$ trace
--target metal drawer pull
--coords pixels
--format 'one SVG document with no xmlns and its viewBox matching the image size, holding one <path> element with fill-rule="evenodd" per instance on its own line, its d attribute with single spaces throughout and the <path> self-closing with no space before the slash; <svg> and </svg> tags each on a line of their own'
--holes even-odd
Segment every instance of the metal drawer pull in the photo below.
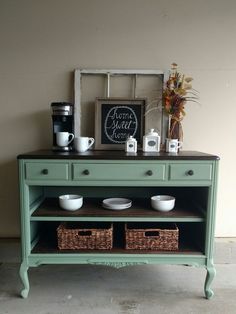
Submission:
<svg viewBox="0 0 236 314">
<path fill-rule="evenodd" d="M 47 175 L 49 171 L 47 170 L 49 169 L 44 169 L 40 172 L 44 175 Z"/>
<path fill-rule="evenodd" d="M 189 170 L 188 172 L 187 170 L 187 175 L 191 175 L 190 176 L 194 175 L 194 171 L 193 170 Z"/>
<path fill-rule="evenodd" d="M 153 174 L 152 170 L 148 170 L 146 173 L 146 175 L 150 176 L 154 175 Z"/>
<path fill-rule="evenodd" d="M 85 169 L 83 172 L 84 175 L 89 175 L 90 173 L 88 169 Z"/>
</svg>

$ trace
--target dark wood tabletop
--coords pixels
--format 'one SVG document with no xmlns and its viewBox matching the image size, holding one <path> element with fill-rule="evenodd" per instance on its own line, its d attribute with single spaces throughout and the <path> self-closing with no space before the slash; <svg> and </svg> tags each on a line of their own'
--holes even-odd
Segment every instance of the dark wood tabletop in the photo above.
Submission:
<svg viewBox="0 0 236 314">
<path fill-rule="evenodd" d="M 218 160 L 219 158 L 218 156 L 206 153 L 195 151 L 180 151 L 178 154 L 162 152 L 154 153 L 147 153 L 139 150 L 136 154 L 131 153 L 127 153 L 122 150 L 89 150 L 83 153 L 79 153 L 74 151 L 68 152 L 59 152 L 51 150 L 38 150 L 32 152 L 24 153 L 17 156 L 18 159 L 99 159 L 103 160 L 107 159 L 112 160 Z"/>
</svg>

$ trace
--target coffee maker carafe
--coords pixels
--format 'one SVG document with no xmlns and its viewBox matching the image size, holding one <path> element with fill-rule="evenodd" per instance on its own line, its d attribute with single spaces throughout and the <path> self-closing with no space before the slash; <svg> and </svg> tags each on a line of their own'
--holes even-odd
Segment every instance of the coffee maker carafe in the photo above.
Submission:
<svg viewBox="0 0 236 314">
<path fill-rule="evenodd" d="M 70 145 L 64 146 L 62 147 L 57 145 L 56 137 L 56 133 L 61 132 L 65 132 L 74 133 L 74 108 L 73 104 L 65 102 L 54 102 L 52 103 L 51 104 L 52 117 L 53 129 L 53 150 L 58 151 L 71 151 L 72 149 L 72 145 L 73 143 L 68 144 Z"/>
</svg>

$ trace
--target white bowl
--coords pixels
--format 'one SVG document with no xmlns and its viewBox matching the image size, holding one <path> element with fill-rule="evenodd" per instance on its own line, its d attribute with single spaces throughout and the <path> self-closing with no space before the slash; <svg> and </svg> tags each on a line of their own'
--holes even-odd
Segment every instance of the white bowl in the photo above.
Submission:
<svg viewBox="0 0 236 314">
<path fill-rule="evenodd" d="M 173 209 L 175 205 L 175 197 L 167 195 L 156 195 L 151 197 L 151 205 L 153 209 L 165 212 L 169 211 Z"/>
<path fill-rule="evenodd" d="M 83 204 L 83 197 L 79 195 L 75 195 L 69 194 L 67 195 L 63 195 L 59 196 L 59 203 L 60 207 L 61 207 L 66 210 L 74 211 L 80 208 Z"/>
</svg>

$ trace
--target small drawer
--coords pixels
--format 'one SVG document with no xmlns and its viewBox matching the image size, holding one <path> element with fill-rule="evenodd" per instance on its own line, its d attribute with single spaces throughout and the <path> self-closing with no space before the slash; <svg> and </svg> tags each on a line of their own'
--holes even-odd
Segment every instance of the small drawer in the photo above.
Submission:
<svg viewBox="0 0 236 314">
<path fill-rule="evenodd" d="M 204 180 L 211 180 L 212 176 L 212 165 L 210 164 L 204 164 L 191 163 L 187 164 L 174 164 L 170 165 L 170 180 L 183 180 L 187 181 Z"/>
<path fill-rule="evenodd" d="M 119 181 L 127 180 L 125 181 L 148 180 L 156 180 L 160 181 L 165 180 L 165 165 L 163 164 L 102 164 L 90 164 L 83 163 L 79 164 L 73 164 L 73 180 L 93 180 L 97 181 L 98 180 Z"/>
<path fill-rule="evenodd" d="M 68 180 L 69 176 L 69 169 L 68 164 L 45 163 L 40 163 L 28 162 L 30 163 L 26 163 L 26 179 L 33 180 Z"/>
</svg>

